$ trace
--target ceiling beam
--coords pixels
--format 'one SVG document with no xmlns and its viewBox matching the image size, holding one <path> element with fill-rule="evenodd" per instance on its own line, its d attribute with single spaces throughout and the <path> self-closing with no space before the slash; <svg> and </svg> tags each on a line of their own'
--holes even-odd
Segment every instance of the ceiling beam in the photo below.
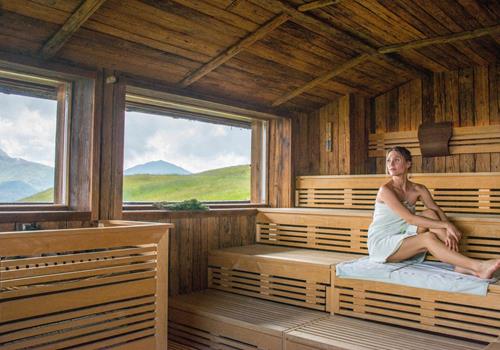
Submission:
<svg viewBox="0 0 500 350">
<path fill-rule="evenodd" d="M 187 87 L 215 69 L 246 48 L 262 38 L 288 20 L 289 20 L 290 16 L 284 13 L 282 13 L 271 20 L 252 33 L 229 48 L 228 49 L 185 77 L 179 84 L 183 87 Z"/>
<path fill-rule="evenodd" d="M 351 48 L 362 52 L 377 53 L 376 49 L 354 37 L 321 21 L 307 15 L 299 11 L 293 7 L 279 0 L 252 0 L 252 2 L 264 8 L 277 12 L 287 13 L 291 18 L 290 20 L 303 27 L 313 32 L 323 36 L 326 34 L 330 35 L 336 39 L 342 40 L 344 44 Z"/>
<path fill-rule="evenodd" d="M 496 33 L 500 33 L 500 24 L 492 26 L 469 31 L 467 31 L 425 39 L 405 43 L 386 46 L 379 48 L 377 52 L 384 54 L 397 52 L 409 49 L 416 49 L 421 48 L 432 45 L 450 43 L 458 41 L 468 40 L 477 38 L 488 35 L 493 35 Z"/>
<path fill-rule="evenodd" d="M 318 1 L 314 1 L 298 6 L 297 10 L 301 12 L 304 12 L 325 7 L 331 5 L 339 3 L 342 0 L 316 0 Z"/>
<path fill-rule="evenodd" d="M 80 6 L 67 20 L 63 25 L 44 45 L 40 51 L 41 55 L 44 59 L 49 59 L 53 57 L 71 37 L 83 24 L 106 0 L 85 0 Z"/>
<path fill-rule="evenodd" d="M 301 94 L 306 91 L 311 89 L 322 83 L 327 81 L 336 76 L 347 70 L 352 68 L 361 63 L 366 61 L 375 55 L 374 54 L 364 53 L 359 55 L 354 58 L 347 61 L 337 67 L 331 71 L 311 81 L 305 85 L 283 96 L 275 101 L 272 105 L 274 107 L 278 106 L 291 99 Z"/>
</svg>

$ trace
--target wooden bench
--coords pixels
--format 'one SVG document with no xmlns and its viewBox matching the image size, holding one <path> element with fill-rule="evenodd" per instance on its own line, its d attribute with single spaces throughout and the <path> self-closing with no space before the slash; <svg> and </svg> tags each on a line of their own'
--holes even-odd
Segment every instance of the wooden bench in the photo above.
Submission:
<svg viewBox="0 0 500 350">
<path fill-rule="evenodd" d="M 348 350 L 378 350 L 382 349 L 407 350 L 452 350 L 474 350 L 483 349 L 484 345 L 476 343 L 405 329 L 398 328 L 376 323 L 334 315 L 312 322 L 285 333 L 286 350 L 311 350 L 315 349 Z"/>
<path fill-rule="evenodd" d="M 258 243 L 263 244 L 308 248 L 338 252 L 361 254 L 368 254 L 367 243 L 368 227 L 372 220 L 372 212 L 357 210 L 337 210 L 294 208 L 284 208 L 282 209 L 259 209 L 256 221 L 257 228 L 256 233 L 256 239 Z M 450 214 L 449 218 L 464 234 L 459 250 L 466 255 L 474 258 L 485 259 L 500 258 L 500 217 L 484 215 L 460 214 Z"/>
<path fill-rule="evenodd" d="M 212 288 L 244 295 L 325 311 L 330 311 L 327 298 L 331 294 L 328 290 L 331 285 L 331 270 L 338 262 L 356 259 L 357 255 L 344 253 L 339 253 L 265 245 L 252 245 L 211 251 L 208 258 L 209 271 L 208 284 Z"/>
<path fill-rule="evenodd" d="M 447 213 L 462 213 L 496 215 L 500 215 L 500 173 L 448 173 L 444 174 L 413 174 L 409 176 L 412 181 L 423 184 L 429 189 L 438 205 Z M 376 195 L 379 187 L 390 179 L 385 175 L 357 175 L 353 176 L 301 176 L 296 178 L 296 190 L 295 207 L 322 208 L 373 210 Z M 416 209 L 422 209 L 420 203 Z"/>
<path fill-rule="evenodd" d="M 169 340 L 187 347 L 199 349 L 222 349 L 305 350 L 320 349 L 371 350 L 388 348 L 402 350 L 476 350 L 481 349 L 486 345 L 473 342 L 454 339 L 437 335 L 425 334 L 416 331 L 333 315 L 265 300 L 212 290 L 206 290 L 186 295 L 177 296 L 169 299 Z"/>
<path fill-rule="evenodd" d="M 169 300 L 169 339 L 181 344 L 192 346 L 199 349 L 260 349 L 279 350 L 283 349 L 283 334 L 287 331 L 321 318 L 326 317 L 325 313 L 233 294 L 214 290 L 205 290 L 205 291 L 174 297 Z"/>
</svg>

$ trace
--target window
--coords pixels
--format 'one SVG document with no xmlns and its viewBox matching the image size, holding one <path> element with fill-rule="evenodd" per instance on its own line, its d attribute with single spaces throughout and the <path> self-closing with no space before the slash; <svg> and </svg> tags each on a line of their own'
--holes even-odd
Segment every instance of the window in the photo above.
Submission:
<svg viewBox="0 0 500 350">
<path fill-rule="evenodd" d="M 237 115 L 204 108 L 180 104 L 164 100 L 144 97 L 128 93 L 126 98 L 123 199 L 127 203 L 161 202 L 159 201 L 174 202 L 195 198 L 204 202 L 261 203 L 265 197 L 263 187 L 254 185 L 265 183 L 265 167 L 260 164 L 265 157 L 266 128 L 267 122 Z"/>
<path fill-rule="evenodd" d="M 7 204 L 40 203 L 66 204 L 67 143 L 68 107 L 71 83 L 56 80 L 49 78 L 0 69 L 0 203 Z"/>
</svg>

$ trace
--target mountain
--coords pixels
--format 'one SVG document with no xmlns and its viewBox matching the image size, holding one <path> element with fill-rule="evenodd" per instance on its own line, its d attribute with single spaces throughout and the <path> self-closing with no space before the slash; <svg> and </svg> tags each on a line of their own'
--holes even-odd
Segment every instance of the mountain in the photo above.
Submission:
<svg viewBox="0 0 500 350">
<path fill-rule="evenodd" d="M 13 201 L 21 199 L 51 187 L 53 187 L 54 181 L 54 168 L 38 163 L 29 161 L 19 158 L 10 157 L 6 152 L 0 149 L 0 202 Z"/>
<path fill-rule="evenodd" d="M 34 187 L 22 181 L 5 181 L 0 183 L 0 202 L 14 202 L 20 199 L 34 194 L 38 192 Z"/>
<path fill-rule="evenodd" d="M 160 160 L 157 161 L 153 161 L 138 165 L 132 167 L 125 170 L 124 175 L 136 175 L 140 174 L 159 175 L 168 175 L 172 174 L 181 175 L 188 175 L 192 173 L 174 164 Z"/>
</svg>

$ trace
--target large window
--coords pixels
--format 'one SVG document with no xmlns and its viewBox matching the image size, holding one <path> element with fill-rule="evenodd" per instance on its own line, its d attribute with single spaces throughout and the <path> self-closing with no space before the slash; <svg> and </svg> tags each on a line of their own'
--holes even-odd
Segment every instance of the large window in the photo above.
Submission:
<svg viewBox="0 0 500 350">
<path fill-rule="evenodd" d="M 43 203 L 66 204 L 66 165 L 68 100 L 70 88 L 70 84 L 62 81 L 10 71 L 0 70 L 0 203 L 11 203 L 15 204 L 26 203 Z"/>
<path fill-rule="evenodd" d="M 195 198 L 204 202 L 250 202 L 256 198 L 263 198 L 263 193 L 251 193 L 263 190 L 252 185 L 252 178 L 257 176 L 260 183 L 265 176 L 263 167 L 259 166 L 259 171 L 255 171 L 256 161 L 264 155 L 265 141 L 265 122 L 239 116 L 222 116 L 208 113 L 205 109 L 173 107 L 171 103 L 153 99 L 144 100 L 139 97 L 128 94 L 125 118 L 124 176 L 123 193 L 124 202 L 132 203 L 155 202 L 175 202 Z M 254 132 L 260 130 L 258 141 Z"/>
</svg>

